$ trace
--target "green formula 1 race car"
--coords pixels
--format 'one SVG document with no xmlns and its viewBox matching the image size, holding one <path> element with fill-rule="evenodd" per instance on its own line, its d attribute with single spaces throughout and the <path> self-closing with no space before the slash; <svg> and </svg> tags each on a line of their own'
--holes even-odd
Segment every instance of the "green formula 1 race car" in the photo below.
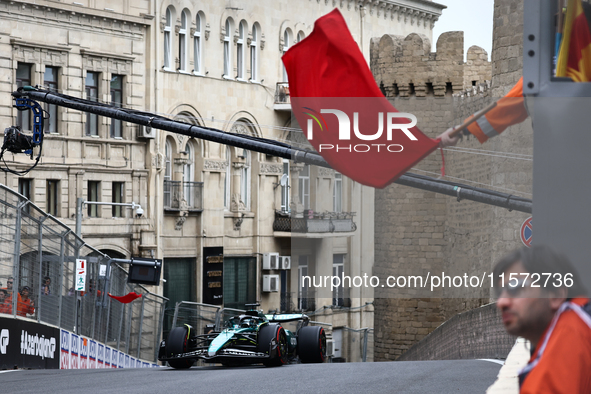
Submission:
<svg viewBox="0 0 591 394">
<path fill-rule="evenodd" d="M 323 363 L 326 359 L 326 335 L 323 327 L 313 326 L 308 326 L 309 318 L 304 314 L 280 314 L 266 315 L 259 311 L 252 309 L 240 315 L 232 317 L 226 322 L 225 328 L 221 331 L 211 331 L 205 334 L 197 334 L 191 326 L 176 327 L 171 330 L 166 340 L 162 341 L 159 349 L 158 360 L 167 361 L 170 366 L 177 369 L 189 368 L 199 359 L 228 366 L 262 363 L 266 366 L 280 366 L 299 359 L 302 363 Z M 298 322 L 298 328 L 295 333 L 282 327 L 279 323 Z"/>
</svg>

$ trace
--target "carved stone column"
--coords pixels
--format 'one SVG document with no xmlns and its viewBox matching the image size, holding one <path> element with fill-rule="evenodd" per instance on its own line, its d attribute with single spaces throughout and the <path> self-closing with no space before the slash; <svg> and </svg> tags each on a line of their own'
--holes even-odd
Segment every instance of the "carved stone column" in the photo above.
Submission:
<svg viewBox="0 0 591 394">
<path fill-rule="evenodd" d="M 183 171 L 185 165 L 189 164 L 188 156 L 186 152 L 180 152 L 179 157 L 174 159 L 173 180 L 180 182 L 179 187 L 172 190 L 171 197 L 171 205 L 179 208 L 179 214 L 175 226 L 175 230 L 181 230 L 183 225 L 185 222 L 188 215 L 188 206 L 183 194 L 184 193 L 183 184 Z"/>
<path fill-rule="evenodd" d="M 241 186 L 241 181 L 242 171 L 246 165 L 244 161 L 238 161 L 232 163 L 233 170 L 232 177 L 232 188 L 230 210 L 233 212 L 245 211 L 246 209 L 245 203 L 241 199 L 241 192 L 240 194 Z"/>
</svg>

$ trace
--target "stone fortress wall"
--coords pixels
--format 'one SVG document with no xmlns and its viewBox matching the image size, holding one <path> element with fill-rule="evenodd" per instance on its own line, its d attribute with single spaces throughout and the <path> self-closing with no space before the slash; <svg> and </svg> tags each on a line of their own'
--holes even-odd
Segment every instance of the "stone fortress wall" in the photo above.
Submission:
<svg viewBox="0 0 591 394">
<path fill-rule="evenodd" d="M 491 63 L 484 49 L 474 46 L 469 48 L 464 62 L 463 32 L 449 32 L 441 35 L 433 53 L 428 38 L 413 33 L 405 37 L 388 35 L 372 39 L 370 65 L 377 82 L 386 96 L 399 111 L 412 113 L 419 119 L 418 127 L 430 137 L 434 138 L 449 127 L 462 122 L 466 117 L 506 94 L 521 76 L 521 63 L 523 4 L 515 0 L 496 0 L 494 15 L 494 41 Z M 470 201 L 458 201 L 454 198 L 394 184 L 382 190 L 376 190 L 375 228 L 376 240 L 374 275 L 384 278 L 390 275 L 419 275 L 444 271 L 451 274 L 476 271 L 490 273 L 495 262 L 507 251 L 520 246 L 520 224 L 530 215 Z M 446 180 L 531 198 L 532 170 L 533 141 L 531 123 L 528 119 L 522 125 L 511 127 L 500 136 L 481 145 L 474 137 L 464 137 L 457 148 L 445 149 Z M 403 298 L 391 290 L 375 289 L 375 360 L 394 360 L 441 324 L 458 313 L 473 309 L 490 302 L 489 288 L 466 297 L 466 292 L 433 293 L 431 298 Z M 436 151 L 410 171 L 437 178 L 440 174 L 441 154 Z M 522 154 L 523 160 L 517 160 L 507 152 Z"/>
</svg>

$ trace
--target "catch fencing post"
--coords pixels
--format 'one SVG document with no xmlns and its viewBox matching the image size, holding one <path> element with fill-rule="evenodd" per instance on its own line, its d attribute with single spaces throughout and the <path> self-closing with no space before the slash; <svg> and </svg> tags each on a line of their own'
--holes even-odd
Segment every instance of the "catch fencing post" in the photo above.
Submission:
<svg viewBox="0 0 591 394">
<path fill-rule="evenodd" d="M 140 358 L 141 340 L 143 324 L 144 314 L 145 298 L 146 297 L 142 296 L 141 310 L 140 315 L 139 329 L 138 336 L 138 345 L 137 356 L 138 360 Z"/>
</svg>

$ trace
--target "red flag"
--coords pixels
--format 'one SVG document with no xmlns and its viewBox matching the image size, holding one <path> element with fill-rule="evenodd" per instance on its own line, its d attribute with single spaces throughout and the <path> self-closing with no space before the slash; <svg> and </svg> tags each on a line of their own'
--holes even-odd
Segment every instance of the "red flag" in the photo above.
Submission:
<svg viewBox="0 0 591 394">
<path fill-rule="evenodd" d="M 311 144 L 333 168 L 354 180 L 365 185 L 382 188 L 388 185 L 437 148 L 439 141 L 428 138 L 416 126 L 416 117 L 411 114 L 400 114 L 381 93 L 363 56 L 352 36 L 339 10 L 335 10 L 316 21 L 314 31 L 306 38 L 288 50 L 282 58 L 287 71 L 293 112 Z"/>
<path fill-rule="evenodd" d="M 577 82 L 587 82 L 591 81 L 591 34 L 584 11 L 581 0 L 569 0 L 568 5 L 563 37 L 557 62 L 557 66 L 556 75 L 560 77 L 567 76 Z"/>
<path fill-rule="evenodd" d="M 107 292 L 108 296 L 122 303 L 129 303 L 133 301 L 138 298 L 142 297 L 142 295 L 140 294 L 136 294 L 135 292 L 131 292 L 124 296 L 115 296 L 108 293 Z"/>
</svg>

